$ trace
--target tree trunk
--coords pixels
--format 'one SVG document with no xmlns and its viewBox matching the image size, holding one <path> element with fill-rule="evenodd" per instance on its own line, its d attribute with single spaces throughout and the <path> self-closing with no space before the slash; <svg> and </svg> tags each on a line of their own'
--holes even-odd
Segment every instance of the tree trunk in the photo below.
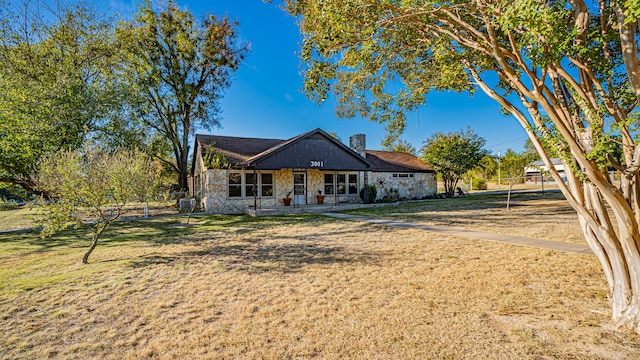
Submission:
<svg viewBox="0 0 640 360">
<path fill-rule="evenodd" d="M 640 259 L 637 248 L 637 230 L 629 223 L 625 224 L 623 219 L 617 220 L 618 234 L 613 230 L 607 210 L 595 186 L 587 185 L 585 191 L 586 208 L 599 220 L 594 224 L 593 219 L 578 211 L 578 217 L 588 243 L 602 265 L 609 288 L 609 300 L 612 311 L 612 320 L 615 328 L 628 328 L 640 333 L 640 290 L 638 286 L 640 279 L 638 263 Z M 619 206 L 613 205 L 612 209 Z M 628 215 L 633 217 L 633 213 Z"/>
<path fill-rule="evenodd" d="M 94 233 L 93 238 L 91 245 L 87 251 L 85 253 L 82 259 L 82 263 L 84 264 L 88 264 L 88 259 L 91 254 L 95 248 L 97 244 L 98 239 L 98 235 Z"/>
<path fill-rule="evenodd" d="M 581 183 L 573 173 L 569 172 L 566 176 L 570 187 L 564 187 L 564 183 L 557 182 L 572 206 L 577 212 L 579 221 L 587 242 L 602 266 L 609 290 L 609 301 L 611 308 L 612 324 L 614 328 L 628 328 L 640 334 L 640 260 L 638 227 L 632 208 L 616 187 L 599 186 L 589 183 Z M 612 219 L 611 213 L 615 214 Z"/>
<path fill-rule="evenodd" d="M 97 245 L 98 240 L 99 238 L 103 233 L 106 229 L 108 227 L 109 223 L 108 223 L 101 225 L 97 225 L 97 226 L 94 230 L 93 237 L 91 245 L 87 251 L 85 253 L 82 259 L 82 263 L 84 264 L 88 264 L 88 259 L 91 254 Z"/>
<path fill-rule="evenodd" d="M 511 194 L 514 181 L 510 181 L 508 190 L 508 194 L 506 208 L 508 210 L 510 210 L 510 206 Z"/>
</svg>

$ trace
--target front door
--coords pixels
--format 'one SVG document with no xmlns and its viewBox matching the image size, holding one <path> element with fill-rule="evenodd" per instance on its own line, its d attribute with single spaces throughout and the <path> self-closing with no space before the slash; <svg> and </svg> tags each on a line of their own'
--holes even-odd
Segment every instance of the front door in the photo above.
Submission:
<svg viewBox="0 0 640 360">
<path fill-rule="evenodd" d="M 294 205 L 306 205 L 306 172 L 294 172 Z"/>
</svg>

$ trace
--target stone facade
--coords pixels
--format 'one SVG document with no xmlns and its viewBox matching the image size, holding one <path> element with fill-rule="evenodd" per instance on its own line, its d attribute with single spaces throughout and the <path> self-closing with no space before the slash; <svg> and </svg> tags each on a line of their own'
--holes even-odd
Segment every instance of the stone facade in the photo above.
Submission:
<svg viewBox="0 0 640 360">
<path fill-rule="evenodd" d="M 203 135 L 197 135 L 193 161 L 193 194 L 199 207 L 210 213 L 239 214 L 251 209 L 256 210 L 285 206 L 284 198 L 291 198 L 291 206 L 318 205 L 318 194 L 324 195 L 324 205 L 335 205 L 361 202 L 359 194 L 366 184 L 374 184 L 377 190 L 376 200 L 387 198 L 394 200 L 407 199 L 420 199 L 434 195 L 436 191 L 436 179 L 434 171 L 412 154 L 372 150 L 366 150 L 366 136 L 362 134 L 352 135 L 349 148 L 319 128 L 288 140 L 261 139 Z M 204 163 L 203 156 L 206 149 L 210 146 L 228 161 L 229 169 L 209 169 Z"/>
<path fill-rule="evenodd" d="M 377 195 L 376 200 L 380 200 L 386 197 L 397 197 L 400 199 L 421 199 L 437 195 L 437 186 L 435 173 L 400 173 L 378 172 L 369 172 L 369 183 L 376 185 Z"/>
<path fill-rule="evenodd" d="M 207 213 L 240 214 L 247 208 L 253 208 L 254 202 L 258 209 L 268 207 L 284 206 L 283 200 L 293 188 L 294 169 L 284 169 L 273 171 L 257 171 L 258 176 L 263 173 L 273 174 L 274 183 L 273 196 L 257 196 L 255 200 L 253 196 L 247 196 L 244 192 L 242 197 L 228 197 L 229 187 L 228 178 L 230 172 L 241 172 L 243 180 L 246 173 L 253 173 L 253 170 L 245 170 L 209 169 L 195 175 L 195 190 L 198 206 L 204 209 Z M 365 172 L 328 172 L 314 169 L 303 171 L 306 175 L 306 187 L 305 204 L 293 202 L 291 206 L 318 204 L 317 196 L 319 190 L 325 195 L 324 204 L 331 205 L 342 203 L 357 203 L 361 202 L 359 194 L 364 185 Z M 386 196 L 402 199 L 421 199 L 436 194 L 436 179 L 434 173 L 409 173 L 404 177 L 397 173 L 375 172 L 367 172 L 368 183 L 377 186 L 377 200 L 381 200 Z M 333 174 L 335 179 L 336 174 L 358 174 L 358 194 L 335 194 L 325 194 L 325 187 L 324 178 L 325 174 Z M 293 192 L 289 197 L 293 198 Z M 243 187 L 247 185 L 243 183 Z"/>
</svg>

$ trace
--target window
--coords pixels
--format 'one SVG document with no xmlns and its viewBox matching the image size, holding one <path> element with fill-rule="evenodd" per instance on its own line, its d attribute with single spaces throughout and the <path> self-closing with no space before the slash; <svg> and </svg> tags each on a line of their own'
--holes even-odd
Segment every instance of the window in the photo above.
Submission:
<svg viewBox="0 0 640 360">
<path fill-rule="evenodd" d="M 333 195 L 334 193 L 334 181 L 333 174 L 325 174 L 324 177 L 324 191 L 325 195 Z"/>
<path fill-rule="evenodd" d="M 393 176 L 391 177 L 396 178 L 413 178 L 414 176 L 414 174 L 412 173 L 395 173 L 391 175 Z"/>
<path fill-rule="evenodd" d="M 242 197 L 242 178 L 241 173 L 237 172 L 230 172 L 228 175 L 228 196 L 231 197 Z"/>
<path fill-rule="evenodd" d="M 344 174 L 338 174 L 337 177 L 337 194 L 341 195 L 342 194 L 346 194 L 346 175 Z"/>
<path fill-rule="evenodd" d="M 255 178 L 254 173 L 245 173 L 245 196 L 248 197 L 252 197 L 254 194 L 254 184 L 256 179 Z"/>
<path fill-rule="evenodd" d="M 324 191 L 325 195 L 331 195 L 335 194 L 342 195 L 358 195 L 358 174 L 352 173 L 350 174 L 340 173 L 338 174 L 324 174 Z M 335 183 L 333 182 L 335 177 Z"/>
<path fill-rule="evenodd" d="M 349 174 L 348 177 L 348 194 L 358 194 L 358 175 L 356 174 Z"/>
<path fill-rule="evenodd" d="M 237 198 L 244 197 L 249 198 L 254 196 L 254 189 L 255 191 L 255 195 L 265 197 L 272 197 L 274 192 L 274 177 L 272 173 L 259 173 L 257 179 L 255 174 L 252 170 L 247 172 L 228 172 L 228 198 Z"/>
<path fill-rule="evenodd" d="M 261 174 L 261 196 L 265 197 L 269 197 L 273 196 L 273 174 L 269 173 L 265 173 L 267 174 Z"/>
</svg>

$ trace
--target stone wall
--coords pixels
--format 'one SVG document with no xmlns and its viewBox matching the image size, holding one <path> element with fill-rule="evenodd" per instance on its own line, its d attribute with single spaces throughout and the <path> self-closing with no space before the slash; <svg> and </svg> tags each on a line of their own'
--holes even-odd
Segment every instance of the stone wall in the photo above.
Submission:
<svg viewBox="0 0 640 360">
<path fill-rule="evenodd" d="M 227 178 L 228 174 L 227 170 L 215 170 L 211 169 L 202 173 L 197 183 L 206 184 L 206 188 L 200 191 L 198 204 L 208 213 L 237 214 L 243 213 L 245 208 L 254 206 L 254 197 L 228 198 Z M 368 183 L 376 185 L 378 200 L 393 193 L 393 189 L 398 190 L 398 196 L 402 199 L 421 199 L 435 194 L 437 190 L 435 173 L 416 173 L 411 177 L 404 178 L 394 177 L 392 173 L 380 173 L 368 172 Z M 306 170 L 307 176 L 307 184 L 306 204 L 311 205 L 317 204 L 317 198 L 318 190 L 321 190 L 325 196 L 324 203 L 330 205 L 338 203 L 357 203 L 361 202 L 359 195 L 325 195 L 324 191 L 324 174 L 334 172 L 323 172 L 316 169 Z M 258 197 L 256 201 L 257 208 L 266 207 L 284 206 L 282 199 L 286 196 L 288 192 L 293 190 L 293 169 L 274 170 L 274 197 Z M 359 172 L 359 191 L 364 186 L 364 172 Z"/>
<path fill-rule="evenodd" d="M 369 184 L 375 185 L 377 190 L 377 195 L 376 199 L 379 200 L 387 196 L 394 196 L 396 192 L 400 199 L 421 199 L 435 195 L 437 192 L 436 173 L 413 173 L 413 177 L 393 177 L 393 173 L 379 172 L 369 172 Z"/>
</svg>

